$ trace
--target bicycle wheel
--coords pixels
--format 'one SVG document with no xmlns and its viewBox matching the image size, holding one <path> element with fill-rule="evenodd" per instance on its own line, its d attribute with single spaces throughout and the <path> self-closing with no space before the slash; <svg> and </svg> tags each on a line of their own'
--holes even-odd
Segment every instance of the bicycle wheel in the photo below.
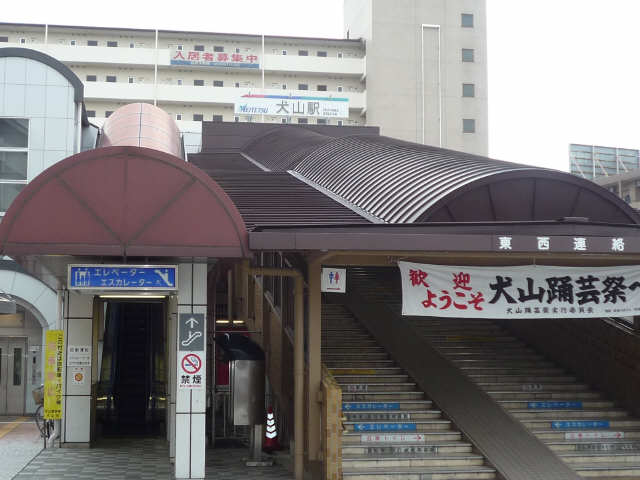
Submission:
<svg viewBox="0 0 640 480">
<path fill-rule="evenodd" d="M 35 421 L 38 428 L 42 437 L 45 437 L 46 434 L 45 429 L 45 424 L 46 420 L 44 419 L 43 410 L 43 405 L 39 405 L 35 413 Z"/>
</svg>

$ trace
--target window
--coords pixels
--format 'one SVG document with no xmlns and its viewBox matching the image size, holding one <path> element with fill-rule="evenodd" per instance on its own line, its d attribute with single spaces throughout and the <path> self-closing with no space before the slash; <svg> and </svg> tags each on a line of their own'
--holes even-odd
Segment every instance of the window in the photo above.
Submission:
<svg viewBox="0 0 640 480">
<path fill-rule="evenodd" d="M 463 133 L 475 133 L 476 130 L 476 126 L 475 119 L 463 119 Z"/>
<path fill-rule="evenodd" d="M 281 121 L 282 124 L 286 124 L 287 123 L 287 119 L 286 118 L 282 118 Z"/>
<path fill-rule="evenodd" d="M 134 43 L 130 43 L 129 48 L 135 48 L 135 44 Z"/>
<path fill-rule="evenodd" d="M 183 83 L 182 79 L 177 79 L 177 85 L 182 85 Z"/>
<path fill-rule="evenodd" d="M 317 51 L 317 57 L 327 57 L 327 52 L 325 51 Z"/>
<path fill-rule="evenodd" d="M 214 52 L 224 52 L 224 47 L 222 46 L 214 46 L 213 48 Z"/>
<path fill-rule="evenodd" d="M 214 122 L 222 122 L 223 120 L 223 116 L 221 115 L 213 115 L 212 120 Z"/>
<path fill-rule="evenodd" d="M 213 86 L 216 87 L 223 87 L 224 84 L 222 80 L 214 80 L 213 82 Z"/>
<path fill-rule="evenodd" d="M 87 117 L 90 118 L 95 118 L 96 116 L 96 111 L 94 110 L 86 110 Z"/>
<path fill-rule="evenodd" d="M 107 47 L 116 47 L 118 46 L 118 42 L 116 41 L 107 41 Z"/>
<path fill-rule="evenodd" d="M 11 203 L 22 189 L 27 182 L 28 150 L 28 139 L 29 121 L 26 119 L 14 118 L 0 118 L 0 211 L 6 211 Z"/>
<path fill-rule="evenodd" d="M 76 40 L 70 40 L 70 44 L 71 46 L 75 46 L 76 44 Z"/>
<path fill-rule="evenodd" d="M 86 81 L 89 82 L 96 82 L 97 80 L 97 76 L 95 75 L 87 75 L 86 77 Z"/>
<path fill-rule="evenodd" d="M 282 84 L 282 89 L 285 90 L 287 89 L 287 84 Z"/>
<path fill-rule="evenodd" d="M 306 118 L 298 118 L 297 121 L 298 124 L 308 124 L 308 119 Z"/>
<path fill-rule="evenodd" d="M 306 84 L 298 84 L 298 90 L 308 90 L 308 85 Z"/>
<path fill-rule="evenodd" d="M 204 86 L 204 80 L 194 80 L 193 82 L 194 86 Z"/>
<path fill-rule="evenodd" d="M 317 91 L 327 91 L 327 85 L 317 85 Z"/>
<path fill-rule="evenodd" d="M 113 111 L 105 111 L 105 118 L 109 118 L 113 113 Z"/>
<path fill-rule="evenodd" d="M 240 53 L 240 48 L 236 48 L 235 51 L 235 53 Z"/>
<path fill-rule="evenodd" d="M 239 88 L 240 86 L 239 82 L 235 82 L 235 88 Z"/>
<path fill-rule="evenodd" d="M 337 54 L 337 58 L 341 59 L 343 58 L 343 54 L 342 52 L 338 52 Z"/>
<path fill-rule="evenodd" d="M 339 86 L 341 85 L 337 86 L 337 90 L 338 92 L 342 92 L 343 90 L 343 86 Z"/>
<path fill-rule="evenodd" d="M 27 42 L 26 38 L 20 38 L 19 41 L 20 44 L 26 44 Z"/>
<path fill-rule="evenodd" d="M 116 76 L 114 75 L 107 75 L 106 78 L 106 82 L 115 83 L 117 80 Z"/>
<path fill-rule="evenodd" d="M 475 84 L 469 84 L 463 83 L 462 86 L 462 96 L 465 97 L 475 97 Z"/>
<path fill-rule="evenodd" d="M 462 13 L 461 16 L 461 27 L 469 28 L 473 28 L 474 26 L 474 15 L 472 14 L 468 14 Z"/>
<path fill-rule="evenodd" d="M 234 116 L 234 122 L 237 122 L 235 123 L 239 122 L 239 116 Z"/>
<path fill-rule="evenodd" d="M 287 55 L 287 50 L 282 50 L 282 55 Z"/>
<path fill-rule="evenodd" d="M 462 51 L 462 62 L 474 62 L 474 49 L 467 49 L 463 48 Z"/>
<path fill-rule="evenodd" d="M 204 45 L 194 45 L 194 51 L 203 51 L 205 50 Z"/>
<path fill-rule="evenodd" d="M 337 123 L 338 126 L 342 126 L 343 124 L 343 120 L 338 120 Z"/>
<path fill-rule="evenodd" d="M 317 124 L 320 125 L 326 125 L 327 123 L 327 119 L 319 118 L 317 120 Z"/>
<path fill-rule="evenodd" d="M 299 50 L 298 53 L 299 56 L 308 56 L 308 50 Z"/>
<path fill-rule="evenodd" d="M 20 386 L 22 382 L 22 375 L 23 367 L 22 361 L 23 357 L 22 352 L 22 348 L 14 348 L 13 369 L 14 367 L 13 376 L 13 386 Z"/>
<path fill-rule="evenodd" d="M 128 79 L 128 83 L 132 84 L 135 83 L 135 77 L 129 76 Z"/>
<path fill-rule="evenodd" d="M 8 42 L 9 40 L 7 36 L 0 36 L 0 42 Z"/>
<path fill-rule="evenodd" d="M 98 41 L 94 40 L 88 40 L 87 42 L 87 46 L 98 46 Z"/>
<path fill-rule="evenodd" d="M 176 114 L 176 121 L 181 121 L 182 119 L 182 114 Z"/>
<path fill-rule="evenodd" d="M 203 114 L 193 114 L 193 121 L 203 121 Z"/>
<path fill-rule="evenodd" d="M 176 50 L 181 51 L 183 50 L 183 45 L 176 45 Z"/>
</svg>

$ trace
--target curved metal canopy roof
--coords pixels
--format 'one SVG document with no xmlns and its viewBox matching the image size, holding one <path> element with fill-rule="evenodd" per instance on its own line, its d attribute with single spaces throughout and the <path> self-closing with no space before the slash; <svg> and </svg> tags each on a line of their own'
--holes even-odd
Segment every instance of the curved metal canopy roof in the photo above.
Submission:
<svg viewBox="0 0 640 480">
<path fill-rule="evenodd" d="M 92 150 L 69 157 L 46 170 L 25 187 L 12 203 L 0 226 L 0 247 L 3 254 L 18 256 L 40 254 L 166 257 L 248 257 L 248 234 L 242 218 L 231 200 L 216 182 L 198 168 L 171 155 L 152 149 L 128 146 L 116 146 Z"/>
<path fill-rule="evenodd" d="M 495 160 L 484 157 L 372 135 L 357 135 L 335 138 L 300 128 L 295 131 L 275 128 L 250 142 L 243 150 L 269 170 L 287 170 L 302 180 L 334 196 L 357 211 L 362 210 L 386 223 L 498 221 L 531 221 L 554 220 L 567 217 L 585 217 L 592 221 L 632 224 L 640 223 L 640 217 L 633 209 L 612 193 L 588 181 L 560 171 Z"/>
</svg>

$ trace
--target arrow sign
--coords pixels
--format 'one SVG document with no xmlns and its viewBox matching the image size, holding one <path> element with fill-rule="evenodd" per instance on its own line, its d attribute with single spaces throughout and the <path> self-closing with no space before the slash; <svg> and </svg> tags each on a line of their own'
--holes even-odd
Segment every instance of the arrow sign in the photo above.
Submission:
<svg viewBox="0 0 640 480">
<path fill-rule="evenodd" d="M 190 317 L 186 322 L 187 325 L 192 329 L 197 325 L 200 323 L 193 317 Z"/>
</svg>

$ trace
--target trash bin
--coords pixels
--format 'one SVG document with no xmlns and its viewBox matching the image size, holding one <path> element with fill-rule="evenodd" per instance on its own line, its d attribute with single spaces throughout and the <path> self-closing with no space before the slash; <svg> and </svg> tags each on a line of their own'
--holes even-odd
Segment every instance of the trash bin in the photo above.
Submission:
<svg viewBox="0 0 640 480">
<path fill-rule="evenodd" d="M 216 339 L 217 343 L 224 351 L 230 362 L 231 422 L 236 426 L 247 426 L 264 424 L 265 371 L 264 352 L 257 344 L 242 334 L 225 334 Z"/>
</svg>

